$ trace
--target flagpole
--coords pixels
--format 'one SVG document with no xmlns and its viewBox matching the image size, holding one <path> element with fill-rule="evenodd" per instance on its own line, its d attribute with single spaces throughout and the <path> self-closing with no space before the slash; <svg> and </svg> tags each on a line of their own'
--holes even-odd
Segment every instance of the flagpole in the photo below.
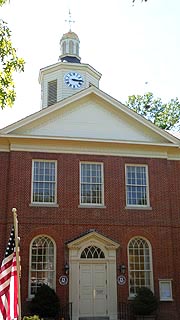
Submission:
<svg viewBox="0 0 180 320">
<path fill-rule="evenodd" d="M 21 272 L 20 268 L 19 251 L 19 247 L 18 230 L 18 226 L 17 213 L 17 209 L 15 208 L 12 209 L 14 221 L 15 243 L 16 255 L 17 274 L 18 286 L 18 302 L 19 314 L 18 319 L 21 320 L 21 300 L 20 283 L 20 272 Z"/>
</svg>

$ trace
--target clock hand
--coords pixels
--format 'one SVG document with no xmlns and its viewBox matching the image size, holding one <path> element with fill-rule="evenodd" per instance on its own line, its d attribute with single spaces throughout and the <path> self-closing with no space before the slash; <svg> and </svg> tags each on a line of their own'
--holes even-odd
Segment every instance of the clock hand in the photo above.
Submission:
<svg viewBox="0 0 180 320">
<path fill-rule="evenodd" d="M 83 80 L 74 78 L 70 79 L 73 81 L 79 82 L 83 82 Z"/>
</svg>

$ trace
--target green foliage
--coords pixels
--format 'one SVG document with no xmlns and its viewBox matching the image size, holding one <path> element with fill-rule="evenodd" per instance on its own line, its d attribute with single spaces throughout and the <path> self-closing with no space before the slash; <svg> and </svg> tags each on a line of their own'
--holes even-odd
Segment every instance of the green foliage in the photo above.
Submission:
<svg viewBox="0 0 180 320">
<path fill-rule="evenodd" d="M 0 6 L 1 6 L 6 3 L 4 2 L 7 2 L 7 0 L 0 0 Z"/>
<path fill-rule="evenodd" d="M 14 72 L 20 71 L 24 71 L 24 66 L 25 62 L 22 58 L 18 58 L 16 51 L 16 50 L 13 46 L 11 38 L 11 32 L 6 22 L 1 19 L 0 20 L 0 106 L 2 109 L 7 106 L 11 107 L 12 106 L 14 102 L 16 97 L 15 86 L 13 79 L 13 76 Z M 1 6 L 8 0 L 0 0 L 0 6 Z"/>
<path fill-rule="evenodd" d="M 46 318 L 51 317 L 55 318 L 58 316 L 60 309 L 60 302 L 58 297 L 54 290 L 49 287 L 50 286 L 43 284 L 37 291 L 37 292 L 32 300 L 30 304 L 30 308 L 31 314 L 36 314 L 41 318 Z"/>
<path fill-rule="evenodd" d="M 35 315 L 33 316 L 25 316 L 24 315 L 23 320 L 40 320 L 39 316 Z"/>
<path fill-rule="evenodd" d="M 128 97 L 127 106 L 139 114 L 143 116 L 148 120 L 152 121 L 154 124 L 163 129 L 170 130 L 174 129 L 176 130 L 180 130 L 180 103 L 178 100 L 178 98 L 172 99 L 167 103 L 163 103 L 161 99 L 159 98 L 155 98 L 151 92 L 148 92 L 141 96 L 142 95 L 133 95 Z"/>
<path fill-rule="evenodd" d="M 134 314 L 139 315 L 149 315 L 156 311 L 158 307 L 158 300 L 150 289 L 146 287 L 142 287 L 138 290 L 137 294 L 132 302 L 132 307 Z"/>
<path fill-rule="evenodd" d="M 2 20 L 0 20 L 0 106 L 2 109 L 6 106 L 12 107 L 16 97 L 14 81 L 13 80 L 13 73 L 16 71 L 24 71 L 24 61 L 22 58 L 18 58 L 16 53 L 16 49 L 13 46 L 11 40 L 11 32 L 8 27 L 7 23 Z"/>
</svg>

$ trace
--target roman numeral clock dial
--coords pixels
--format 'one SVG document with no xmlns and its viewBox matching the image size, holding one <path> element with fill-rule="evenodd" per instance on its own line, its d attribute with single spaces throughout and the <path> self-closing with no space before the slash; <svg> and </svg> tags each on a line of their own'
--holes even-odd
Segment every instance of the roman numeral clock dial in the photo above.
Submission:
<svg viewBox="0 0 180 320">
<path fill-rule="evenodd" d="M 83 78 L 80 73 L 74 72 L 71 72 L 67 73 L 64 77 L 64 81 L 67 86 L 71 88 L 76 89 L 81 87 L 84 81 L 83 82 Z"/>
</svg>

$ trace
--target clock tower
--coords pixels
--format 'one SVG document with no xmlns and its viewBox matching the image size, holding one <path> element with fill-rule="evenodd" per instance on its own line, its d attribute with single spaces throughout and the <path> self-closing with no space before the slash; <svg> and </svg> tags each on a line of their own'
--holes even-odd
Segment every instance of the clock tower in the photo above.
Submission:
<svg viewBox="0 0 180 320">
<path fill-rule="evenodd" d="M 99 81 L 101 77 L 100 73 L 88 64 L 81 63 L 81 59 L 79 55 L 79 45 L 80 43 L 78 35 L 74 32 L 72 32 L 70 27 L 68 32 L 63 35 L 60 41 L 60 54 L 58 62 L 54 64 L 41 69 L 39 75 L 39 82 L 41 86 L 41 108 L 45 108 L 58 102 L 72 95 L 77 93 L 81 90 L 85 89 L 92 85 L 99 87 Z"/>
</svg>

